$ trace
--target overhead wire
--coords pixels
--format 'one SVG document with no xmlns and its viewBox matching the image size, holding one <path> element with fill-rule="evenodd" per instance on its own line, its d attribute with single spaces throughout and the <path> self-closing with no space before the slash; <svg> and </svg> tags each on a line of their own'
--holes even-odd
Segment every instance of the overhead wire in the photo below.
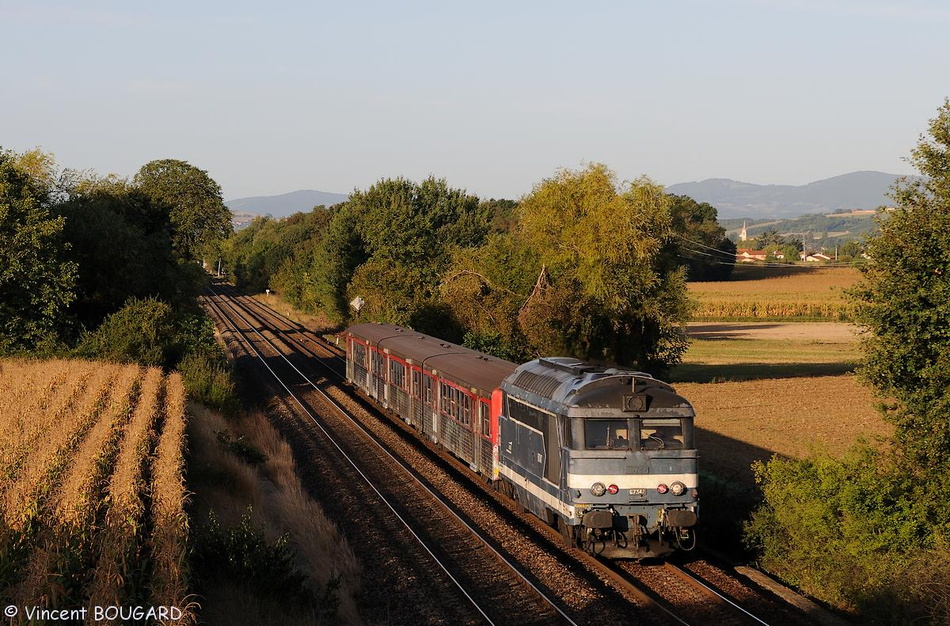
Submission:
<svg viewBox="0 0 950 626">
<path fill-rule="evenodd" d="M 722 257 L 718 257 L 704 251 L 684 246 L 680 247 L 684 250 L 700 256 L 710 258 L 712 264 L 732 266 L 744 266 L 751 265 L 747 262 L 737 261 L 735 255 L 691 239 L 679 233 L 675 233 L 676 237 L 681 240 L 716 253 Z M 756 263 L 754 267 L 777 268 L 791 268 L 795 269 L 816 267 L 809 265 L 797 265 L 789 263 L 781 263 L 767 262 L 765 263 Z M 851 263 L 841 263 L 837 261 L 833 263 L 823 263 L 818 267 L 852 267 Z M 678 253 L 678 257 L 689 260 L 697 260 Z"/>
</svg>

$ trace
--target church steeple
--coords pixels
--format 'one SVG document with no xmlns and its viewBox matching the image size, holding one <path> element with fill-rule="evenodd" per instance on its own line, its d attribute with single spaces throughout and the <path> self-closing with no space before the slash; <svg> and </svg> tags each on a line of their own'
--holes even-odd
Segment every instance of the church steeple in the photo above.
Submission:
<svg viewBox="0 0 950 626">
<path fill-rule="evenodd" d="M 746 221 L 744 220 L 742 229 L 741 230 L 739 234 L 740 241 L 745 241 L 748 239 Z"/>
</svg>

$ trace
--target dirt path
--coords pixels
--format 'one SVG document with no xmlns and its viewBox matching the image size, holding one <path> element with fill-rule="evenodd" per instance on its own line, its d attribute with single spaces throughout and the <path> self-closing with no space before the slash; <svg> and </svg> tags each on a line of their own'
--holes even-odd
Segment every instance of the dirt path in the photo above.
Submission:
<svg viewBox="0 0 950 626">
<path fill-rule="evenodd" d="M 769 339 L 810 340 L 834 342 L 849 342 L 858 340 L 858 327 L 852 324 L 836 322 L 805 322 L 783 323 L 761 322 L 690 322 L 687 326 L 689 336 L 696 339 Z"/>
</svg>

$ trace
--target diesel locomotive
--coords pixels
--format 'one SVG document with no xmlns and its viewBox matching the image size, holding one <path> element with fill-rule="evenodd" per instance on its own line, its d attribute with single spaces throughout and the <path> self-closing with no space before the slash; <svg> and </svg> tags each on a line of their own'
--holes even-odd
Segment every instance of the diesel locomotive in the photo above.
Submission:
<svg viewBox="0 0 950 626">
<path fill-rule="evenodd" d="M 698 515 L 697 466 L 692 405 L 669 386 L 645 373 L 591 365 L 568 357 L 543 358 L 519 365 L 395 325 L 367 323 L 353 326 L 346 331 L 346 376 L 353 385 L 463 461 L 525 509 L 559 529 L 568 544 L 607 558 L 633 558 L 660 557 L 695 546 Z"/>
</svg>

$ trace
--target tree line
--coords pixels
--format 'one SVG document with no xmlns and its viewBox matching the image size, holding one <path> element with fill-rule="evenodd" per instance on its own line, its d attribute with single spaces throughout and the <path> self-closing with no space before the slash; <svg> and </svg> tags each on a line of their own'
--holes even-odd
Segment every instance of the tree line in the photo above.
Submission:
<svg viewBox="0 0 950 626">
<path fill-rule="evenodd" d="M 213 326 L 198 308 L 196 298 L 208 281 L 198 260 L 206 249 L 231 234 L 230 213 L 222 200 L 219 186 L 202 170 L 178 159 L 155 160 L 143 166 L 131 180 L 68 169 L 59 170 L 52 156 L 39 150 L 18 153 L 0 148 L 0 355 L 57 355 L 99 358 L 172 367 L 183 365 L 188 383 L 227 367 L 213 341 Z"/>
<path fill-rule="evenodd" d="M 418 183 L 399 178 L 381 180 L 365 190 L 355 190 L 345 203 L 278 220 L 261 217 L 223 243 L 220 253 L 238 285 L 253 290 L 275 289 L 298 308 L 325 313 L 336 325 L 361 320 L 401 324 L 510 359 L 525 360 L 541 354 L 565 354 L 661 372 L 678 362 L 687 345 L 681 328 L 689 312 L 684 280 L 726 277 L 732 268 L 709 250 L 734 254 L 734 247 L 716 221 L 716 208 L 686 197 L 669 195 L 646 178 L 620 185 L 606 165 L 592 164 L 580 170 L 563 170 L 537 184 L 522 200 L 482 200 L 433 177 Z M 358 296 L 364 305 L 358 312 L 349 304 Z"/>
</svg>

